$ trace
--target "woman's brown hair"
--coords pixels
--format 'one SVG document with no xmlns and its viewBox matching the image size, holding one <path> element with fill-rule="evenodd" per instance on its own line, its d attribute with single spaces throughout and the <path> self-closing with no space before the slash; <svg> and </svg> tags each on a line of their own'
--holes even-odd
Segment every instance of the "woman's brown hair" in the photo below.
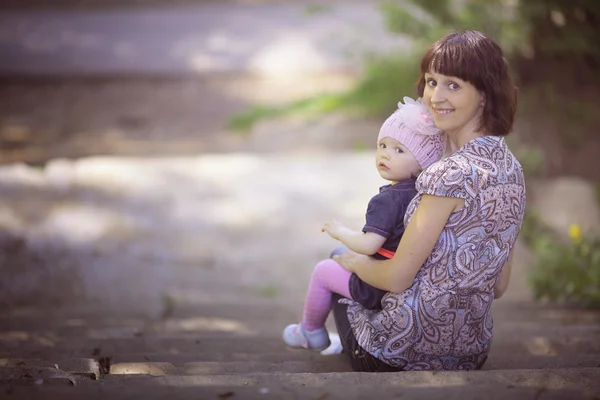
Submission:
<svg viewBox="0 0 600 400">
<path fill-rule="evenodd" d="M 508 63 L 499 45 L 481 32 L 475 31 L 462 31 L 449 34 L 432 44 L 421 57 L 420 78 L 417 84 L 417 93 L 419 97 L 423 96 L 425 85 L 425 73 L 433 72 L 448 76 L 456 77 L 473 85 L 485 97 L 484 107 L 480 122 L 479 129 L 487 135 L 503 136 L 508 135 L 512 129 L 517 105 L 517 97 L 516 88 L 511 78 Z"/>
</svg>

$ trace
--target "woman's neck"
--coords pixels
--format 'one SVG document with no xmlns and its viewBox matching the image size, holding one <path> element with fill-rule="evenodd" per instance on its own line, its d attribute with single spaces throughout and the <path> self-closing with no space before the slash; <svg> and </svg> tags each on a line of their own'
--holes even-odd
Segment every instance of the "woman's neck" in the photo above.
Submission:
<svg viewBox="0 0 600 400">
<path fill-rule="evenodd" d="M 485 136 L 485 134 L 481 132 L 471 123 L 464 126 L 460 129 L 451 131 L 447 131 L 445 132 L 455 148 L 455 150 L 459 149 L 464 146 L 468 142 L 479 137 Z"/>
</svg>

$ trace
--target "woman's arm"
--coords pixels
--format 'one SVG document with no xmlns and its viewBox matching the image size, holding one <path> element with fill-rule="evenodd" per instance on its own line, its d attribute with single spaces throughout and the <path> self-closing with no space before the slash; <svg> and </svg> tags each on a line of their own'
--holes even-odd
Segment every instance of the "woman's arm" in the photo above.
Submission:
<svg viewBox="0 0 600 400">
<path fill-rule="evenodd" d="M 357 253 L 367 255 L 371 255 L 377 252 L 382 246 L 386 239 L 382 236 L 372 232 L 353 231 L 337 221 L 329 221 L 324 224 L 322 231 L 326 232 L 334 239 L 338 240 L 351 250 Z"/>
<path fill-rule="evenodd" d="M 510 254 L 509 258 L 507 262 L 502 269 L 502 270 L 494 287 L 494 298 L 496 299 L 500 298 L 504 294 L 507 289 L 509 284 L 511 271 L 513 262 L 514 250 L 512 250 Z"/>
<path fill-rule="evenodd" d="M 396 252 L 392 259 L 380 261 L 347 252 L 339 256 L 334 257 L 343 267 L 356 274 L 365 282 L 380 289 L 399 293 L 411 286 L 418 271 L 430 254 L 452 212 L 456 211 L 464 205 L 464 200 L 459 198 L 423 195 L 419 205 L 406 229 Z"/>
</svg>

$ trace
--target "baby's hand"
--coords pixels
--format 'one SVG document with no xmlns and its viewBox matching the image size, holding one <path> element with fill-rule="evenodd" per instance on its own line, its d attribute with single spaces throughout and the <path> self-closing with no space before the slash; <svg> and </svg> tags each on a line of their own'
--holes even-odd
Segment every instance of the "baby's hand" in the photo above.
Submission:
<svg viewBox="0 0 600 400">
<path fill-rule="evenodd" d="M 347 229 L 343 224 L 337 221 L 333 220 L 330 221 L 326 222 L 325 222 L 322 228 L 322 232 L 326 232 L 333 238 L 337 240 L 340 240 L 340 236 L 342 232 L 343 231 Z"/>
</svg>

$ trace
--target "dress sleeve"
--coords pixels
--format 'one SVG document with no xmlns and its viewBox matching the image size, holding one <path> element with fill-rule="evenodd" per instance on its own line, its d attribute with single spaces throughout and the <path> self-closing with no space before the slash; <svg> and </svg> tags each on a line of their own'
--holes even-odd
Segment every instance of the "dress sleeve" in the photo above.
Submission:
<svg viewBox="0 0 600 400">
<path fill-rule="evenodd" d="M 452 197 L 466 199 L 470 197 L 467 192 L 465 173 L 455 161 L 450 158 L 447 158 L 439 162 L 435 163 L 421 173 L 416 183 L 416 188 L 420 194 L 426 194 L 444 197 Z"/>
<path fill-rule="evenodd" d="M 366 214 L 366 222 L 362 230 L 364 232 L 373 232 L 387 239 L 393 234 L 397 227 L 402 222 L 406 206 L 403 202 L 400 202 L 395 199 L 391 192 L 383 192 L 373 197 L 369 202 Z"/>
</svg>

